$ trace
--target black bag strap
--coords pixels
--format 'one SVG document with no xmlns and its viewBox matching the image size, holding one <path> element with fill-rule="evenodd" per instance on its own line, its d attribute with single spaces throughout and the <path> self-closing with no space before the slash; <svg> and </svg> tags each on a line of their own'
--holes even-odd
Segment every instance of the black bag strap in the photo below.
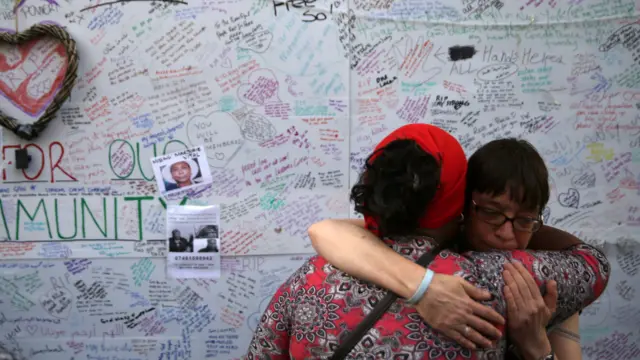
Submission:
<svg viewBox="0 0 640 360">
<path fill-rule="evenodd" d="M 386 312 L 399 296 L 393 292 L 389 291 L 384 297 L 355 329 L 346 336 L 344 340 L 329 359 L 330 360 L 341 360 L 345 358 L 360 341 L 362 338 Z M 443 249 L 440 245 L 423 255 L 415 262 L 423 267 L 427 267 L 439 253 Z"/>
</svg>

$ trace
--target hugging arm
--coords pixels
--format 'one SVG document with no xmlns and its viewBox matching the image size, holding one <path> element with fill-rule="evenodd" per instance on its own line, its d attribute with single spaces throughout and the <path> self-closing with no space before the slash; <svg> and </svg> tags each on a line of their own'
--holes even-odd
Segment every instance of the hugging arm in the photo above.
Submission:
<svg viewBox="0 0 640 360">
<path fill-rule="evenodd" d="M 355 277 L 369 281 L 389 290 L 407 299 L 413 295 L 426 273 L 426 269 L 396 253 L 372 233 L 364 229 L 364 222 L 360 220 L 324 220 L 311 226 L 308 231 L 315 250 L 334 266 Z M 474 300 L 486 300 L 490 298 L 490 294 L 475 287 L 461 278 L 442 274 L 436 274 L 416 309 L 429 325 L 443 333 L 465 347 L 473 349 L 476 345 L 488 347 L 492 346 L 492 340 L 500 338 L 501 333 L 492 323 L 503 324 L 505 319 L 489 307 L 481 304 Z M 468 324 L 473 328 L 464 338 L 455 327 L 460 324 Z"/>
<path fill-rule="evenodd" d="M 411 297 L 418 286 L 424 275 L 425 269 L 406 259 L 393 251 L 370 232 L 364 229 L 364 221 L 359 219 L 347 219 L 335 220 L 329 219 L 313 224 L 309 229 L 309 233 L 314 249 L 332 264 L 349 274 L 356 277 L 365 279 L 392 291 L 405 298 Z M 571 234 L 561 230 L 544 225 L 540 230 L 533 234 L 529 247 L 534 250 L 563 250 L 575 245 L 582 244 L 581 240 Z"/>
<path fill-rule="evenodd" d="M 558 359 L 582 360 L 582 356 L 580 343 L 579 326 L 579 315 L 576 313 L 564 322 L 551 330 L 548 335 L 552 347 Z"/>
<path fill-rule="evenodd" d="M 600 296 L 607 286 L 611 269 L 608 261 L 603 253 L 594 247 L 586 244 L 579 244 L 562 251 L 542 251 L 520 250 L 495 252 L 511 258 L 512 261 L 520 262 L 533 277 L 539 286 L 553 279 L 557 284 L 558 294 L 558 303 L 557 310 L 551 320 L 551 324 L 558 324 L 564 321 L 593 302 Z M 473 252 L 467 255 L 473 257 Z"/>
<path fill-rule="evenodd" d="M 556 359 L 565 360 L 563 359 L 582 360 L 581 352 L 579 329 L 579 314 L 575 313 L 567 320 L 553 328 L 546 336 L 551 347 L 556 355 Z M 530 250 L 564 250 L 583 243 L 579 238 L 565 231 L 545 225 L 544 225 L 533 235 L 528 247 Z M 533 329 L 528 329 L 528 331 L 523 332 L 519 339 L 515 339 L 516 334 L 510 331 L 510 336 L 514 342 L 519 344 L 519 350 L 521 354 L 526 350 L 526 343 L 532 339 L 530 335 Z M 538 302 L 542 298 L 540 294 L 536 294 Z M 513 321 L 509 320 L 509 326 L 511 327 Z M 537 346 L 541 349 L 545 346 Z M 511 307 L 508 303 L 508 308 Z"/>
<path fill-rule="evenodd" d="M 312 225 L 308 230 L 314 249 L 330 263 L 345 272 L 352 276 L 373 282 L 382 287 L 390 290 L 404 298 L 410 298 L 420 283 L 425 273 L 425 268 L 413 262 L 406 259 L 391 249 L 375 235 L 365 229 L 363 220 L 347 219 L 349 220 L 325 220 Z"/>
<path fill-rule="evenodd" d="M 535 338 L 540 332 L 532 328 L 518 340 L 514 341 L 523 355 L 525 360 L 539 358 L 546 353 L 543 349 L 552 348 L 557 355 L 557 359 L 581 359 L 581 351 L 579 341 L 579 323 L 577 312 L 590 304 L 598 298 L 606 288 L 610 273 L 610 266 L 604 254 L 592 246 L 583 244 L 574 246 L 564 251 L 528 251 L 516 250 L 509 253 L 510 260 L 516 263 L 531 283 L 530 293 L 537 292 L 542 284 L 557 283 L 558 302 L 554 304 L 555 311 L 550 311 L 550 325 L 558 324 L 541 337 L 536 337 L 544 341 L 536 343 Z M 466 256 L 473 258 L 473 253 L 467 253 Z M 504 283 L 509 283 L 506 274 Z M 508 324 L 513 314 L 508 315 Z M 539 293 L 532 296 L 540 298 Z M 509 308 L 509 300 L 507 295 L 507 304 Z M 535 317 L 535 312 L 529 312 Z M 546 293 L 545 298 L 550 294 Z"/>
<path fill-rule="evenodd" d="M 564 250 L 572 246 L 584 243 L 580 239 L 569 233 L 562 230 L 545 225 L 543 225 L 538 231 L 533 234 L 528 246 L 529 249 L 536 250 Z"/>
<path fill-rule="evenodd" d="M 310 226 L 309 232 L 314 248 L 332 264 L 349 274 L 372 282 L 390 290 L 405 298 L 412 296 L 425 273 L 425 269 L 396 253 L 382 242 L 373 234 L 363 228 L 362 221 L 325 220 Z M 458 277 L 436 274 L 424 296 L 417 305 L 416 309 L 428 324 L 468 348 L 473 348 L 477 345 L 487 346 L 487 342 L 500 336 L 498 329 L 485 320 L 499 324 L 503 322 L 502 318 L 490 308 L 475 302 L 472 297 L 482 300 L 486 299 L 485 294 L 477 293 L 473 294 L 473 286 Z M 609 272 L 609 265 L 605 257 L 597 250 L 587 245 L 575 245 L 570 249 L 560 252 L 538 252 L 516 251 L 512 255 L 514 259 L 531 263 L 537 261 L 537 266 L 552 275 L 549 279 L 535 279 L 541 281 L 553 279 L 557 281 L 560 298 L 559 308 L 565 310 L 559 319 L 564 320 L 597 298 L 604 289 L 608 280 Z M 589 273 L 591 281 L 584 297 L 573 302 L 563 300 L 574 298 L 576 289 L 563 276 L 570 275 L 571 281 L 576 280 L 582 273 L 559 274 L 562 270 L 571 269 L 577 264 L 583 266 Z M 463 337 L 459 330 L 464 324 L 472 328 Z M 535 272 L 529 266 L 528 271 Z"/>
<path fill-rule="evenodd" d="M 508 336 L 514 346 L 512 350 L 519 354 L 525 360 L 532 359 L 536 360 L 548 354 L 552 349 L 555 354 L 555 359 L 562 360 L 581 360 L 581 349 L 579 344 L 578 327 L 578 314 L 575 314 L 558 326 L 548 331 L 548 324 L 552 314 L 556 312 L 558 299 L 557 284 L 553 280 L 546 282 L 546 293 L 542 295 L 540 289 L 533 278 L 521 264 L 517 263 L 513 264 L 507 263 L 504 267 L 503 275 L 505 283 L 503 290 L 507 305 L 508 329 Z"/>
</svg>

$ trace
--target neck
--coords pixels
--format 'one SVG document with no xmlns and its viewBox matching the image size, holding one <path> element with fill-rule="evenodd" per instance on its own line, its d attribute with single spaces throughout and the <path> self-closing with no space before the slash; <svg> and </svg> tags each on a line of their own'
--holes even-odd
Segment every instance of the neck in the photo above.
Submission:
<svg viewBox="0 0 640 360">
<path fill-rule="evenodd" d="M 419 235 L 427 236 L 433 238 L 438 244 L 442 244 L 452 241 L 450 232 L 440 229 L 418 229 L 416 233 Z"/>
</svg>

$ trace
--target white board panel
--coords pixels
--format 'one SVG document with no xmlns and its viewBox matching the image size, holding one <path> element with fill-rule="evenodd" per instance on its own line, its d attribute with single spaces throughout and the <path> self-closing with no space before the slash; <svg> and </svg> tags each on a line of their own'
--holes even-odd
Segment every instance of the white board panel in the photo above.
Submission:
<svg viewBox="0 0 640 360">
<path fill-rule="evenodd" d="M 219 280 L 170 280 L 165 277 L 163 260 L 145 258 L 140 260 L 122 259 L 115 262 L 108 259 L 76 259 L 65 261 L 21 262 L 11 261 L 0 264 L 2 271 L 0 297 L 0 327 L 1 345 L 18 359 L 97 359 L 106 356 L 110 359 L 193 358 L 229 359 L 239 357 L 246 348 L 262 311 L 279 285 L 305 260 L 301 256 L 256 256 L 224 259 L 222 267 L 226 277 Z"/>
<path fill-rule="evenodd" d="M 0 343 L 19 359 L 137 359 L 240 358 L 247 346 L 255 323 L 275 289 L 303 260 L 298 254 L 312 252 L 305 229 L 317 219 L 352 216 L 347 196 L 373 146 L 394 128 L 407 123 L 424 122 L 439 125 L 456 136 L 469 154 L 491 139 L 512 136 L 528 139 L 539 149 L 549 167 L 552 197 L 544 213 L 548 223 L 576 234 L 587 242 L 604 246 L 614 269 L 606 294 L 581 315 L 584 359 L 640 359 L 638 324 L 640 193 L 640 78 L 638 5 L 634 0 L 494 1 L 463 0 L 456 2 L 404 0 L 301 1 L 227 0 L 128 2 L 26 0 L 18 4 L 0 0 L 0 28 L 11 32 L 43 21 L 63 25 L 77 42 L 80 59 L 77 85 L 51 125 L 34 142 L 21 141 L 9 131 L 3 130 L 0 199 Z M 213 189 L 185 202 L 191 204 L 220 204 L 223 264 L 221 280 L 172 281 L 165 278 L 165 205 L 158 193 L 149 158 L 204 144 L 214 183 Z M 0 43 L 0 110 L 27 123 L 43 112 L 59 82 L 60 48 L 53 42 L 40 42 L 22 52 Z M 28 170 L 16 170 L 14 150 L 26 147 L 32 159 Z"/>
<path fill-rule="evenodd" d="M 49 359 L 54 360 L 111 358 L 126 359 L 164 359 L 168 356 L 180 359 L 238 359 L 245 353 L 258 320 L 278 286 L 304 261 L 304 257 L 276 256 L 251 256 L 226 259 L 223 263 L 224 278 L 217 280 L 167 280 L 163 272 L 164 261 L 157 259 L 88 259 L 29 261 L 8 261 L 0 264 L 0 345 L 19 359 Z M 606 246 L 605 251 L 612 261 L 613 273 L 608 288 L 601 298 L 583 312 L 580 320 L 584 359 L 638 359 L 637 344 L 640 340 L 637 330 L 640 313 L 636 307 L 639 289 L 636 279 L 640 261 L 640 247 L 634 244 L 626 247 Z"/>
</svg>

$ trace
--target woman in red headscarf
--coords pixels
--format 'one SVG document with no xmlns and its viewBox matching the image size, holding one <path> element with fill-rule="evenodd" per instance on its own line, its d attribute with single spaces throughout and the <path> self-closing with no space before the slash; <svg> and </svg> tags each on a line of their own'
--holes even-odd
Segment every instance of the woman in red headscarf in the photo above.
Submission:
<svg viewBox="0 0 640 360">
<path fill-rule="evenodd" d="M 382 141 L 368 160 L 360 181 L 352 190 L 351 197 L 356 204 L 356 210 L 364 215 L 369 229 L 379 234 L 394 251 L 414 261 L 437 245 L 434 239 L 449 238 L 457 231 L 464 202 L 466 159 L 461 146 L 451 135 L 436 127 L 425 124 L 406 125 L 395 131 Z M 249 348 L 248 359 L 316 359 L 331 356 L 346 334 L 357 326 L 381 299 L 386 292 L 380 288 L 352 277 L 328 264 L 324 258 L 316 256 L 311 258 L 277 290 L 261 319 Z M 504 283 L 502 277 L 486 276 L 486 266 L 497 266 L 515 259 L 521 261 L 539 283 L 557 280 L 559 297 L 567 302 L 551 319 L 551 323 L 559 323 L 588 304 L 600 295 L 607 281 L 608 267 L 600 254 L 577 249 L 555 256 L 551 253 L 534 263 L 532 253 L 521 251 L 506 251 L 486 253 L 467 253 L 464 258 L 446 249 L 428 266 L 439 273 L 459 275 L 494 297 L 484 303 L 504 315 L 506 305 L 502 290 Z M 506 351 L 506 342 L 503 335 L 493 349 L 465 349 L 424 323 L 415 309 L 399 299 L 368 332 L 347 358 L 362 359 L 502 359 Z M 566 284 L 573 278 L 566 276 L 566 269 L 577 270 L 592 277 L 593 288 L 580 294 L 571 293 L 574 288 Z M 504 324 L 497 327 L 504 334 Z"/>
</svg>

